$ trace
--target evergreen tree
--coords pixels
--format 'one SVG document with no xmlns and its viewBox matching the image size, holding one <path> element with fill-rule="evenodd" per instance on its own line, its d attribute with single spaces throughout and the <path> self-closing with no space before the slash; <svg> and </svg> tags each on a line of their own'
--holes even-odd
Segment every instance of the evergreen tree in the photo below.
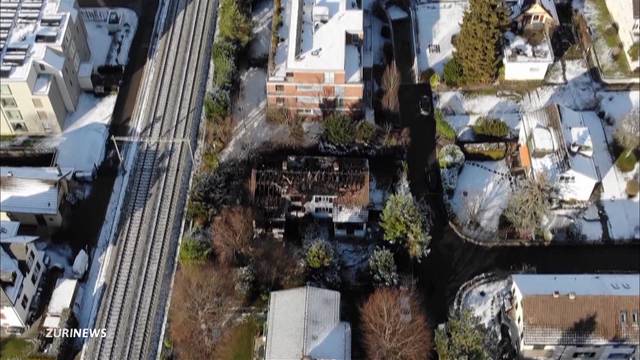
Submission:
<svg viewBox="0 0 640 360">
<path fill-rule="evenodd" d="M 457 360 L 461 359 L 476 360 L 490 360 L 494 351 L 496 346 L 494 338 L 488 334 L 487 330 L 480 324 L 478 319 L 468 310 L 464 310 L 460 313 L 456 312 L 451 314 L 445 327 L 436 330 L 435 338 L 436 348 L 440 360 Z"/>
<path fill-rule="evenodd" d="M 398 243 L 405 247 L 410 256 L 415 259 L 419 259 L 423 256 L 427 254 L 427 248 L 430 242 L 431 238 L 427 231 L 428 225 L 424 215 L 421 212 L 412 196 L 407 194 L 394 194 L 388 199 L 382 212 L 380 225 L 384 231 L 384 239 L 392 244 Z"/>
<path fill-rule="evenodd" d="M 242 47 L 246 46 L 251 39 L 252 33 L 252 23 L 250 18 L 246 13 L 244 4 L 237 0 L 223 0 L 220 6 L 219 17 L 219 31 L 222 38 L 238 42 Z"/>
<path fill-rule="evenodd" d="M 305 260 L 308 278 L 312 283 L 331 288 L 338 288 L 340 285 L 340 264 L 333 247 L 330 243 L 324 240 L 313 240 L 306 249 Z"/>
<path fill-rule="evenodd" d="M 464 15 L 460 33 L 456 41 L 456 51 L 453 56 L 462 68 L 463 80 L 467 83 L 489 83 L 496 78 L 501 58 L 503 33 L 508 23 L 507 11 L 502 0 L 469 0 L 469 6 Z"/>
<path fill-rule="evenodd" d="M 385 286 L 389 287 L 397 285 L 399 280 L 398 278 L 397 269 L 393 255 L 388 249 L 382 248 L 376 248 L 373 252 L 369 260 L 369 271 L 376 286 Z"/>
</svg>

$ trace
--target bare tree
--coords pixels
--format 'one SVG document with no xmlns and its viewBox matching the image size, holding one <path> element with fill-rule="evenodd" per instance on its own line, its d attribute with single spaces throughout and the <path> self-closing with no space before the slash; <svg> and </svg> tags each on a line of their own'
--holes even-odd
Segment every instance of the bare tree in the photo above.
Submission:
<svg viewBox="0 0 640 360">
<path fill-rule="evenodd" d="M 545 174 L 539 173 L 534 177 L 527 178 L 517 191 L 516 190 L 510 199 L 503 213 L 504 216 L 518 233 L 524 238 L 532 238 L 536 229 L 539 228 L 540 224 L 543 219 L 550 211 L 550 201 L 551 187 Z"/>
<path fill-rule="evenodd" d="M 626 150 L 630 151 L 634 150 L 640 146 L 640 112 L 636 109 L 623 118 L 618 124 L 614 136 L 616 141 Z"/>
<path fill-rule="evenodd" d="M 380 288 L 373 293 L 361 309 L 361 316 L 365 350 L 368 358 L 373 360 L 384 359 L 410 360 L 417 359 L 427 359 L 432 348 L 432 333 L 427 324 L 427 319 L 420 307 L 415 294 L 411 291 L 386 288 Z"/>
<path fill-rule="evenodd" d="M 398 95 L 401 79 L 400 74 L 398 70 L 395 61 L 389 64 L 383 73 L 381 83 L 381 87 L 385 90 L 382 99 L 382 104 L 383 108 L 389 111 L 396 112 L 399 110 L 399 102 Z"/>
<path fill-rule="evenodd" d="M 219 261 L 224 265 L 235 265 L 244 257 L 250 256 L 252 250 L 253 228 L 253 221 L 254 217 L 253 212 L 250 208 L 237 206 L 223 208 L 219 214 L 214 219 L 212 229 L 213 247 Z"/>
<path fill-rule="evenodd" d="M 176 274 L 170 313 L 169 328 L 170 336 L 174 346 L 174 351 L 179 358 L 202 359 L 211 359 L 218 339 L 227 320 L 232 314 L 233 308 L 237 307 L 240 303 L 234 291 L 233 276 L 222 271 L 216 270 L 210 264 L 204 265 L 181 266 Z"/>
</svg>

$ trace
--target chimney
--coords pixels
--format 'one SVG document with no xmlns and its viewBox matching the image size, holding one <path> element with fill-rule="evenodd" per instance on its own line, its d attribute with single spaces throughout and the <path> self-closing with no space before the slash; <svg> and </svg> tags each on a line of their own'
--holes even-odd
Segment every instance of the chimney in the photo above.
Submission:
<svg viewBox="0 0 640 360">
<path fill-rule="evenodd" d="M 576 295 L 575 296 L 575 292 L 570 292 L 569 295 L 569 299 L 574 300 Z"/>
<path fill-rule="evenodd" d="M 557 290 L 553 292 L 553 296 L 554 298 L 558 298 L 560 294 L 559 291 L 558 292 Z"/>
</svg>

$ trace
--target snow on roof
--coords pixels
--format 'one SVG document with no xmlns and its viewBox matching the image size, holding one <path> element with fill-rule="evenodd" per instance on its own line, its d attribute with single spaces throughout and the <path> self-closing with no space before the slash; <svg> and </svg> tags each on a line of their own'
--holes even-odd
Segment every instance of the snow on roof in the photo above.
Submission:
<svg viewBox="0 0 640 360">
<path fill-rule="evenodd" d="M 20 283 L 22 285 L 23 275 L 19 268 L 17 260 L 15 258 L 5 251 L 3 247 L 0 247 L 0 272 L 5 273 L 16 273 L 16 278 L 12 285 L 2 286 L 2 290 L 3 290 L 6 296 L 12 304 L 16 303 L 20 288 Z"/>
<path fill-rule="evenodd" d="M 518 287 L 523 296 L 544 295 L 552 295 L 557 291 L 560 296 L 573 293 L 577 296 L 640 296 L 640 274 L 603 274 L 553 275 L 522 274 L 512 275 L 513 284 Z"/>
<path fill-rule="evenodd" d="M 353 67 L 356 63 L 360 69 L 361 57 L 360 51 L 347 50 L 347 33 L 362 35 L 363 31 L 363 10 L 351 8 L 355 3 L 349 0 L 290 0 L 290 17 L 284 16 L 285 26 L 289 30 L 287 42 L 286 70 L 333 71 L 345 71 L 347 66 Z M 276 62 L 284 60 L 276 58 Z M 360 81 L 359 76 L 355 80 Z"/>
<path fill-rule="evenodd" d="M 534 128 L 532 132 L 533 142 L 535 144 L 536 148 L 545 151 L 553 151 L 557 149 L 555 140 L 551 132 L 546 128 L 540 128 L 536 127 L 538 128 Z"/>
<path fill-rule="evenodd" d="M 402 9 L 396 5 L 390 5 L 388 9 L 388 13 L 391 20 L 398 20 L 403 19 L 408 17 L 408 14 Z"/>
<path fill-rule="evenodd" d="M 270 302 L 268 320 L 266 359 L 300 359 L 306 356 L 324 359 L 351 359 L 350 348 L 351 339 L 349 323 L 340 323 L 340 292 L 307 286 L 299 288 L 272 292 L 270 296 Z"/>
<path fill-rule="evenodd" d="M 55 315 L 60 316 L 64 310 L 69 308 L 72 306 L 74 298 L 76 291 L 78 281 L 75 279 L 70 279 L 62 278 L 57 281 L 48 306 L 47 315 Z"/>
<path fill-rule="evenodd" d="M 510 32 L 508 32 L 504 35 L 508 42 L 504 50 L 504 62 L 535 62 L 552 63 L 554 59 L 554 55 L 549 37 L 545 34 L 543 40 L 538 44 L 533 44 L 528 40 L 522 36 L 518 36 Z"/>
<path fill-rule="evenodd" d="M 55 214 L 58 210 L 58 181 L 72 174 L 73 169 L 60 169 L 59 173 L 57 168 L 10 167 L 2 167 L 0 170 L 0 176 L 2 180 L 0 187 L 0 211 L 5 212 L 46 214 Z"/>
<path fill-rule="evenodd" d="M 10 72 L 2 78 L 6 81 L 26 81 L 34 61 L 47 64 L 60 71 L 64 62 L 64 57 L 56 54 L 54 49 L 61 50 L 63 40 L 70 18 L 75 19 L 77 12 L 75 5 L 75 0 L 44 0 L 40 2 L 34 2 L 22 0 L 17 0 L 15 7 L 6 8 L 3 1 L 3 19 L 7 19 L 13 23 L 7 30 L 0 33 L 0 44 L 4 45 L 0 53 L 0 62 Z"/>
<path fill-rule="evenodd" d="M 359 223 L 366 222 L 368 218 L 368 211 L 360 207 L 349 207 L 340 205 L 334 211 L 333 217 L 332 219 L 334 223 Z"/>
<path fill-rule="evenodd" d="M 467 1 L 453 2 L 430 2 L 418 4 L 416 8 L 416 19 L 418 30 L 419 66 L 422 71 L 431 68 L 441 73 L 443 71 L 444 65 L 452 56 L 454 48 L 451 40 L 454 35 L 460 32 L 460 26 L 465 10 L 468 5 Z"/>
<path fill-rule="evenodd" d="M 0 239 L 11 238 L 17 235 L 20 224 L 19 222 L 15 221 L 9 221 L 3 220 L 1 221 L 0 222 Z"/>
</svg>

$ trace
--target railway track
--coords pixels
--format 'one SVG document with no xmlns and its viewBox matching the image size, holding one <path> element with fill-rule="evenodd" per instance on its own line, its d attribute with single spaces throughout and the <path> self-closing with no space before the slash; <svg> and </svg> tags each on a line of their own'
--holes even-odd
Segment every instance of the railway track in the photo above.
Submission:
<svg viewBox="0 0 640 360">
<path fill-rule="evenodd" d="M 89 359 L 142 359 L 155 358 L 167 302 L 169 286 L 187 191 L 188 180 L 192 165 L 187 143 L 179 142 L 144 142 L 139 145 L 127 190 L 127 198 L 117 234 L 117 253 L 110 270 L 111 277 L 100 307 L 95 327 L 107 329 L 107 337 L 93 339 L 86 351 Z M 152 80 L 147 105 L 141 112 L 145 117 L 140 137 L 158 139 L 188 139 L 194 147 L 204 92 L 205 73 L 209 57 L 209 44 L 215 19 L 216 0 L 169 0 L 165 25 L 160 39 L 158 73 Z"/>
</svg>

